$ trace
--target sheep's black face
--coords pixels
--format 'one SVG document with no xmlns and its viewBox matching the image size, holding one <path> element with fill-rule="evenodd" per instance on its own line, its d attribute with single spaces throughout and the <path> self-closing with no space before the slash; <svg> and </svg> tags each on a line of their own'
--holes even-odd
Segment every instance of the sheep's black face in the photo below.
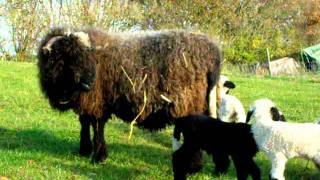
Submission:
<svg viewBox="0 0 320 180">
<path fill-rule="evenodd" d="M 38 64 L 39 70 L 40 84 L 43 92 L 49 100 L 51 106 L 57 110 L 64 111 L 74 107 L 78 99 L 81 92 L 90 91 L 95 81 L 95 64 L 92 58 L 91 52 L 92 50 L 80 43 L 77 36 L 71 35 L 73 34 L 67 35 L 62 34 L 62 35 L 51 37 L 50 36 L 46 38 L 40 47 L 38 56 L 39 60 Z"/>
<path fill-rule="evenodd" d="M 47 86 L 49 84 L 53 88 L 49 90 L 49 89 L 45 92 L 49 99 L 51 106 L 62 111 L 68 110 L 74 106 L 74 103 L 77 99 L 79 95 L 80 90 L 74 79 L 74 74 L 73 76 L 72 71 L 64 71 L 57 77 L 51 82 L 47 82 Z"/>
</svg>

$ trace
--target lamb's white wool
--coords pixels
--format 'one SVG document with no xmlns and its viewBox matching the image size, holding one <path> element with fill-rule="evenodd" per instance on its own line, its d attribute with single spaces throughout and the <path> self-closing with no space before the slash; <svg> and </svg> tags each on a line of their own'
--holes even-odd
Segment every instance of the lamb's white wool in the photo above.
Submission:
<svg viewBox="0 0 320 180">
<path fill-rule="evenodd" d="M 74 35 L 78 37 L 80 42 L 87 47 L 89 47 L 90 49 L 91 45 L 90 38 L 88 34 L 84 32 L 80 32 L 82 31 L 73 33 Z"/>
<path fill-rule="evenodd" d="M 218 118 L 225 122 L 241 122 L 245 123 L 246 119 L 246 114 L 244 110 L 243 106 L 239 99 L 234 96 L 228 94 L 229 90 L 235 88 L 235 86 L 233 82 L 231 82 L 227 76 L 221 75 L 219 80 L 218 85 L 220 92 L 220 99 L 218 111 Z M 209 104 L 210 108 L 214 104 Z"/>
<path fill-rule="evenodd" d="M 172 147 L 173 151 L 174 151 L 178 150 L 181 146 L 181 142 L 180 144 L 179 140 L 175 139 L 177 138 L 172 137 Z"/>
<path fill-rule="evenodd" d="M 209 94 L 209 109 L 210 115 L 212 118 L 216 118 L 218 117 L 217 108 L 217 102 L 220 101 L 221 101 L 221 98 L 219 101 L 217 98 L 217 93 L 219 93 L 220 98 L 221 96 L 221 94 L 226 94 L 230 88 L 225 87 L 224 84 L 227 81 L 229 81 L 228 77 L 224 76 L 225 75 L 220 75 L 219 81 L 218 81 L 217 85 L 212 88 Z M 220 103 L 222 102 L 218 102 Z M 220 92 L 217 92 L 218 91 Z"/>
<path fill-rule="evenodd" d="M 219 80 L 218 85 L 220 89 L 220 95 L 222 95 L 227 94 L 230 89 L 230 88 L 225 86 L 224 84 L 228 81 L 230 81 L 228 77 L 224 75 L 220 75 L 220 79 Z"/>
<path fill-rule="evenodd" d="M 227 122 L 240 122 L 245 123 L 246 121 L 246 114 L 243 106 L 239 99 L 234 96 L 227 94 L 223 94 L 225 95 L 221 95 L 221 103 L 218 112 L 218 116 L 222 121 Z"/>
<path fill-rule="evenodd" d="M 320 164 L 320 126 L 316 124 L 312 123 L 292 123 L 277 121 L 275 121 L 271 112 L 271 108 L 276 108 L 274 104 L 270 100 L 266 99 L 261 99 L 263 100 L 258 100 L 251 106 L 250 110 L 253 112 L 252 117 L 254 121 L 251 128 L 254 135 L 255 140 L 260 150 L 264 151 L 269 158 L 272 162 L 272 166 L 270 174 L 272 179 L 273 178 L 280 180 L 285 180 L 284 175 L 285 165 L 287 161 L 291 158 L 296 157 L 300 157 L 312 160 L 319 168 Z"/>
<path fill-rule="evenodd" d="M 270 110 L 272 107 L 276 107 L 274 103 L 269 99 L 258 99 L 260 100 L 256 100 L 250 107 L 250 110 L 248 111 L 254 112 L 253 117 L 255 119 L 259 119 L 260 122 L 263 121 L 269 122 L 272 121 L 272 113 L 271 115 Z"/>
</svg>

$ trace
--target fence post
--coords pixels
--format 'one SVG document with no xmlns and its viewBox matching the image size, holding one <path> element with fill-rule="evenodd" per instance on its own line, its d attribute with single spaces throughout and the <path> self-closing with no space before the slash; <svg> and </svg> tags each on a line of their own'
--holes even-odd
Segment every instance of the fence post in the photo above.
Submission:
<svg viewBox="0 0 320 180">
<path fill-rule="evenodd" d="M 268 48 L 266 49 L 267 53 L 267 64 L 270 77 L 271 75 L 272 77 L 272 74 L 270 64 L 270 58 L 269 49 Z"/>
</svg>

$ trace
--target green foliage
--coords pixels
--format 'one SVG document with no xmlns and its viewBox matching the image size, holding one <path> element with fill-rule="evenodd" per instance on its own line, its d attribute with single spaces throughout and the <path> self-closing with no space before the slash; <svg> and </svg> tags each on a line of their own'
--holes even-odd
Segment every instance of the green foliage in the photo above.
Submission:
<svg viewBox="0 0 320 180">
<path fill-rule="evenodd" d="M 153 133 L 135 128 L 132 140 L 128 142 L 129 125 L 113 117 L 107 124 L 105 134 L 109 149 L 109 157 L 105 165 L 94 165 L 90 163 L 90 159 L 78 156 L 79 138 L 79 123 L 77 117 L 73 112 L 59 113 L 51 109 L 48 102 L 41 93 L 38 84 L 36 64 L 32 63 L 23 63 L 0 61 L 0 167 L 0 177 L 4 176 L 10 179 L 161 179 L 167 180 L 173 178 L 171 166 L 171 143 L 172 127 L 157 133 Z M 246 110 L 255 99 L 268 97 L 272 99 L 284 113 L 288 121 L 295 122 L 313 122 L 320 115 L 320 98 L 319 94 L 320 82 L 319 76 L 307 75 L 296 77 L 255 77 L 248 75 L 224 70 L 224 74 L 228 74 L 238 87 L 230 93 L 240 98 Z M 306 169 L 307 160 L 293 159 L 288 162 L 285 173 L 286 178 L 291 180 L 310 179 L 318 179 L 320 173 L 311 161 Z M 206 155 L 204 169 L 190 179 L 219 179 L 224 180 L 237 178 L 233 165 L 229 170 L 227 175 L 219 177 L 212 174 L 212 167 L 211 158 Z M 255 158 L 262 172 L 263 179 L 268 179 L 268 173 L 270 169 L 270 163 L 264 154 L 260 153 Z"/>
<path fill-rule="evenodd" d="M 219 0 L 215 1 L 207 0 L 194 1 L 186 0 L 175 1 L 167 0 L 154 0 L 122 1 L 118 0 L 106 1 L 82 1 L 78 0 L 58 1 L 54 0 L 47 3 L 37 0 L 26 1 L 20 0 L 15 1 L 7 0 L 0 3 L 4 7 L 0 9 L 0 15 L 5 16 L 7 21 L 12 28 L 10 42 L 5 42 L 0 39 L 0 54 L 8 54 L 3 51 L 2 44 L 8 43 L 13 45 L 17 59 L 22 61 L 34 55 L 39 39 L 53 26 L 64 26 L 78 28 L 91 26 L 109 30 L 137 30 L 175 28 L 182 28 L 197 32 L 201 31 L 216 37 L 221 41 L 225 59 L 230 63 L 239 64 L 249 64 L 267 60 L 265 50 L 269 48 L 272 59 L 285 56 L 293 56 L 300 59 L 299 53 L 300 49 L 320 42 L 320 32 L 319 27 L 320 21 L 319 0 L 311 0 L 306 2 L 302 0 L 285 1 L 285 0 L 272 1 L 250 0 Z"/>
</svg>

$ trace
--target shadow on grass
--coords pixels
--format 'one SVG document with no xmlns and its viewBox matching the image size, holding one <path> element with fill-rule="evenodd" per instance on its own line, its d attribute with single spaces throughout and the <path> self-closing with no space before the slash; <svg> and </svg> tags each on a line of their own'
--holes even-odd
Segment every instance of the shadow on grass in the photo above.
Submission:
<svg viewBox="0 0 320 180">
<path fill-rule="evenodd" d="M 78 146 L 78 142 L 72 140 L 62 139 L 55 136 L 53 132 L 49 130 L 37 129 L 24 129 L 18 130 L 7 129 L 0 126 L 0 149 L 7 150 L 17 150 L 26 151 L 43 152 L 47 152 L 51 154 L 60 155 L 64 155 L 69 154 L 74 151 L 77 151 Z"/>
<path fill-rule="evenodd" d="M 172 134 L 174 126 L 173 125 L 171 126 L 167 126 L 166 128 L 156 131 L 150 131 L 150 130 L 137 127 L 134 128 L 132 139 L 143 136 L 143 139 L 147 140 L 165 147 L 171 149 L 172 145 Z M 130 130 L 129 124 L 119 120 L 115 122 L 108 122 L 107 126 L 112 126 L 112 128 L 116 129 L 117 132 L 121 132 L 120 133 L 129 135 L 129 128 Z M 105 137 L 108 138 L 108 137 L 109 136 Z"/>
<path fill-rule="evenodd" d="M 171 153 L 159 148 L 147 145 L 142 145 L 115 143 L 108 143 L 109 156 L 107 160 L 106 164 L 101 164 L 95 165 L 90 162 L 90 158 L 79 158 L 78 152 L 79 142 L 73 138 L 61 138 L 55 135 L 53 131 L 41 129 L 24 129 L 16 130 L 0 127 L 0 150 L 23 152 L 37 152 L 46 153 L 50 156 L 56 156 L 55 161 L 49 160 L 51 165 L 55 165 L 75 175 L 79 175 L 87 177 L 91 179 L 130 179 L 140 175 L 147 174 L 153 171 L 159 170 L 158 167 L 165 168 L 171 165 Z M 156 170 L 149 170 L 153 167 Z M 117 126 L 115 129 L 119 130 Z"/>
<path fill-rule="evenodd" d="M 109 145 L 109 156 L 105 164 L 100 164 L 94 165 L 89 163 L 75 164 L 60 162 L 59 166 L 64 169 L 73 173 L 81 176 L 85 176 L 91 179 L 137 179 L 140 175 L 140 179 L 145 176 L 148 177 L 152 176 L 152 174 L 162 174 L 159 171 L 166 176 L 170 176 L 171 172 L 171 157 L 169 153 L 167 153 L 160 149 L 148 146 L 140 145 L 129 145 L 116 143 Z M 162 172 L 164 171 L 168 171 L 169 166 L 169 172 Z"/>
</svg>

